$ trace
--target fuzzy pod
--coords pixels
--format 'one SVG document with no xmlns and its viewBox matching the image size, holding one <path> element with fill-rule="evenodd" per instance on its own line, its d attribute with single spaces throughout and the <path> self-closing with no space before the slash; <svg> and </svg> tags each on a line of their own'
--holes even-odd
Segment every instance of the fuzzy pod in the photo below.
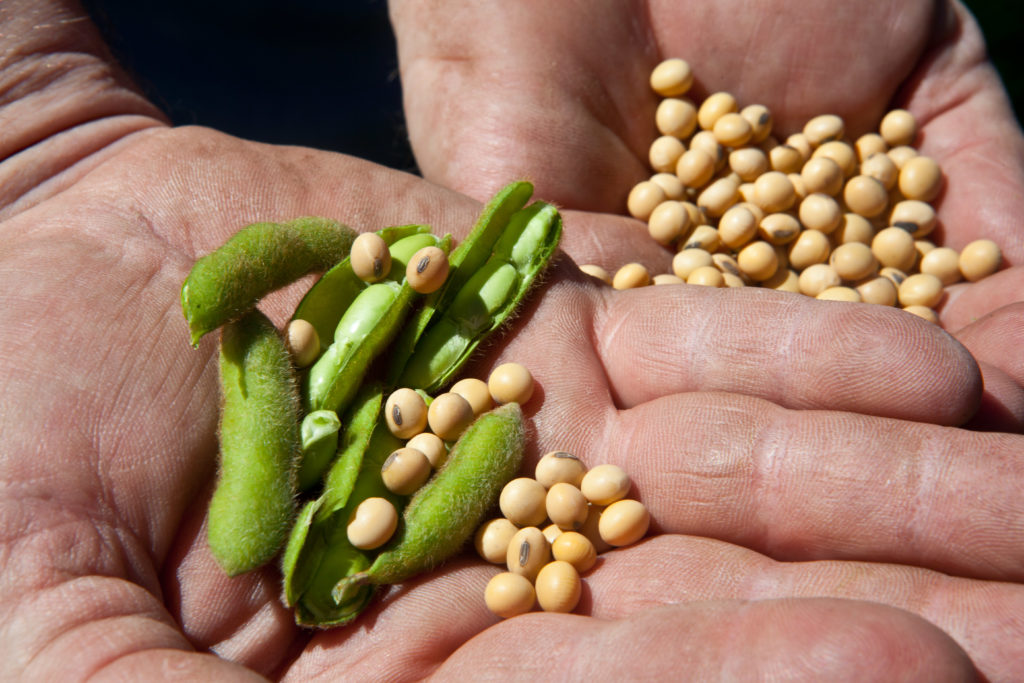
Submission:
<svg viewBox="0 0 1024 683">
<path fill-rule="evenodd" d="M 503 487 L 519 471 L 525 447 L 525 431 L 520 405 L 511 402 L 482 415 L 466 430 L 454 446 L 447 462 L 437 475 L 417 492 L 406 506 L 399 531 L 366 571 L 354 574 L 339 584 L 336 594 L 349 594 L 355 587 L 366 583 L 377 584 L 399 583 L 433 568 L 459 551 L 494 506 Z"/>
<path fill-rule="evenodd" d="M 330 219 L 315 217 L 303 217 L 284 223 L 257 223 L 246 226 L 216 250 L 202 257 L 194 264 L 181 289 L 182 310 L 189 327 L 192 345 L 196 346 L 202 336 L 226 323 L 237 319 L 253 308 L 261 297 L 310 273 L 327 269 L 346 257 L 356 236 L 350 228 Z"/>
<path fill-rule="evenodd" d="M 299 421 L 299 396 L 290 357 L 283 340 L 269 320 L 256 308 L 223 328 L 221 343 L 220 370 L 223 400 L 220 427 L 220 474 L 209 508 L 208 539 L 212 553 L 223 569 L 232 576 L 252 570 L 270 561 L 284 543 L 294 516 L 297 469 L 301 444 Z"/>
</svg>

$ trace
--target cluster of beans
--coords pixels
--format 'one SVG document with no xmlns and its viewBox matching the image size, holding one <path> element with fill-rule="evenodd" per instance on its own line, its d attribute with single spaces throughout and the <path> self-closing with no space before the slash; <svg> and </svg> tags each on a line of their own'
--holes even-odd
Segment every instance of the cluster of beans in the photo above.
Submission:
<svg viewBox="0 0 1024 683">
<path fill-rule="evenodd" d="M 561 450 L 544 455 L 537 464 L 534 479 L 524 477 L 511 480 L 500 493 L 499 506 L 503 516 L 485 522 L 474 537 L 476 550 L 485 561 L 506 566 L 508 570 L 493 577 L 485 590 L 485 603 L 494 614 L 506 618 L 532 611 L 536 602 L 544 611 L 570 612 L 577 606 L 582 590 L 580 575 L 593 568 L 598 553 L 637 542 L 647 533 L 650 520 L 649 513 L 639 501 L 626 498 L 632 484 L 628 475 L 618 466 L 606 464 L 588 470 L 576 456 Z"/>
<path fill-rule="evenodd" d="M 465 378 L 455 383 L 448 391 L 430 399 L 421 392 L 408 388 L 400 388 L 391 393 L 385 404 L 385 418 L 389 431 L 396 437 L 405 441 L 405 445 L 390 454 L 381 466 L 381 477 L 387 490 L 399 496 L 411 496 L 425 484 L 434 471 L 443 466 L 448 456 L 450 444 L 456 441 L 475 419 L 498 406 L 514 402 L 523 405 L 532 397 L 534 380 L 528 369 L 520 364 L 511 362 L 500 365 L 493 370 L 486 382 L 476 378 Z M 347 536 L 352 545 L 363 550 L 377 549 L 391 539 L 398 526 L 399 514 L 393 503 L 386 498 L 375 496 L 363 500 L 353 511 L 347 526 Z"/>
<path fill-rule="evenodd" d="M 698 105 L 685 96 L 693 81 L 692 69 L 683 59 L 668 59 L 657 66 L 651 74 L 651 88 L 663 97 L 656 111 L 656 125 L 661 135 L 651 145 L 648 158 L 655 175 L 632 188 L 626 205 L 631 216 L 647 222 L 651 238 L 676 251 L 671 274 L 654 275 L 640 263 L 629 263 L 612 274 L 597 265 L 582 266 L 584 271 L 620 289 L 681 282 L 721 287 L 760 286 L 827 299 L 894 305 L 934 322 L 944 288 L 963 279 L 973 282 L 998 270 L 1001 260 L 1000 248 L 989 239 L 976 240 L 959 252 L 926 239 L 936 227 L 936 213 L 931 204 L 942 190 L 942 173 L 936 161 L 913 148 L 918 126 L 912 114 L 897 108 L 884 116 L 877 131 L 848 140 L 842 118 L 829 114 L 814 117 L 798 132 L 781 141 L 772 135 L 772 114 L 764 105 L 754 104 L 741 108 L 731 93 L 715 92 Z"/>
</svg>

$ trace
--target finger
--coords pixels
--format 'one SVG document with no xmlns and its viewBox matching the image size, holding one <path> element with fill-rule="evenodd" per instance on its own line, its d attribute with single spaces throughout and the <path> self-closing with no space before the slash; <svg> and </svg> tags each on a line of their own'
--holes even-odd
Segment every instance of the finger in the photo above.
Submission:
<svg viewBox="0 0 1024 683">
<path fill-rule="evenodd" d="M 1024 549 L 1018 541 L 1024 531 L 1024 499 L 1018 494 L 1024 482 L 1024 436 L 978 432 L 826 411 L 789 411 L 759 400 L 732 394 L 690 394 L 659 399 L 609 417 L 605 425 L 579 408 L 562 415 L 563 424 L 576 424 L 572 432 L 542 431 L 540 450 L 560 448 L 579 454 L 589 463 L 613 462 L 630 472 L 637 494 L 648 506 L 659 530 L 714 537 L 755 549 L 779 560 L 850 559 L 911 564 L 963 576 L 1016 581 L 1024 579 Z"/>
<path fill-rule="evenodd" d="M 359 679 L 417 679 L 432 673 L 447 678 L 553 679 L 586 677 L 669 678 L 683 670 L 696 679 L 728 670 L 738 675 L 770 670 L 803 671 L 817 677 L 834 670 L 871 677 L 871 671 L 925 673 L 933 664 L 937 671 L 971 673 L 970 662 L 950 638 L 925 621 L 899 610 L 860 602 L 823 600 L 719 601 L 667 605 L 659 599 L 653 609 L 633 608 L 634 590 L 629 590 L 615 618 L 592 619 L 584 616 L 535 613 L 501 621 L 484 608 L 484 586 L 497 569 L 462 560 L 438 573 L 391 590 L 386 598 L 350 628 L 316 636 L 308 649 L 287 674 L 289 678 L 327 677 L 340 671 Z M 645 569 L 630 580 L 635 589 L 645 582 L 637 576 L 656 576 Z M 598 585 L 599 570 L 593 570 L 584 581 Z M 612 604 L 621 603 L 614 595 L 606 596 Z"/>
<path fill-rule="evenodd" d="M 710 600 L 771 600 L 783 598 L 837 598 L 875 602 L 911 612 L 939 627 L 961 646 L 987 680 L 1014 680 L 1024 653 L 1024 588 L 1017 584 L 987 582 L 945 576 L 925 569 L 887 564 L 845 562 L 777 563 L 752 551 L 709 539 L 662 535 L 644 541 L 639 545 L 601 555 L 603 562 L 584 577 L 592 597 L 594 616 L 604 619 L 619 619 L 664 605 Z"/>
</svg>

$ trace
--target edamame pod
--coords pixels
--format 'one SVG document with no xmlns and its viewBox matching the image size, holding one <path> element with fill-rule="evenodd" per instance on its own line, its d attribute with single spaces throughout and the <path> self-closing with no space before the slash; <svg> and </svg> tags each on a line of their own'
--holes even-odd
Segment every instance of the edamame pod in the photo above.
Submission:
<svg viewBox="0 0 1024 683">
<path fill-rule="evenodd" d="M 232 576 L 252 570 L 269 561 L 284 543 L 295 511 L 294 497 L 300 444 L 298 392 L 290 357 L 283 341 L 270 321 L 256 308 L 224 327 L 221 344 L 220 367 L 223 399 L 220 428 L 220 475 L 209 509 L 208 538 L 211 551 L 223 569 Z"/>
<path fill-rule="evenodd" d="M 368 570 L 350 575 L 335 588 L 335 595 L 347 595 L 360 585 L 398 583 L 434 567 L 457 552 L 473 534 L 497 499 L 505 483 L 513 477 L 520 467 L 525 447 L 525 432 L 520 405 L 509 403 L 482 415 L 463 434 L 453 448 L 447 463 L 436 476 L 414 495 L 404 512 L 404 522 L 395 537 L 376 558 Z"/>
<path fill-rule="evenodd" d="M 556 207 L 542 202 L 535 203 L 515 213 L 495 245 L 495 249 L 485 264 L 474 273 L 454 296 L 440 318 L 427 327 L 397 379 L 396 385 L 419 387 L 429 392 L 437 391 L 450 381 L 484 338 L 503 324 L 514 312 L 554 253 L 561 235 L 561 219 Z"/>
<path fill-rule="evenodd" d="M 341 424 L 338 414 L 329 410 L 319 410 L 308 413 L 303 419 L 301 425 L 302 454 L 298 477 L 298 489 L 304 491 L 318 482 L 322 473 L 334 458 L 338 445 L 338 434 Z"/>
<path fill-rule="evenodd" d="M 356 235 L 351 229 L 333 220 L 315 217 L 304 217 L 284 223 L 256 223 L 247 226 L 230 238 L 223 246 L 198 260 L 184 282 L 181 291 L 182 310 L 188 324 L 193 346 L 197 345 L 203 335 L 253 309 L 261 297 L 312 272 L 328 268 L 342 260 L 349 251 Z"/>
<path fill-rule="evenodd" d="M 326 347 L 327 340 L 331 339 L 342 315 L 356 297 L 367 285 L 353 273 L 348 252 L 340 262 L 329 270 L 313 285 L 300 302 L 292 318 L 304 319 L 311 324 Z M 391 248 L 393 274 L 404 274 L 404 264 L 418 246 L 402 258 L 406 250 L 417 244 L 424 246 L 436 244 L 437 238 L 429 233 L 431 227 L 424 225 L 409 225 L 384 228 L 376 232 Z M 418 240 L 407 243 L 405 248 L 395 246 L 400 242 L 412 236 L 419 236 Z M 425 240 L 427 244 L 419 244 Z"/>
</svg>

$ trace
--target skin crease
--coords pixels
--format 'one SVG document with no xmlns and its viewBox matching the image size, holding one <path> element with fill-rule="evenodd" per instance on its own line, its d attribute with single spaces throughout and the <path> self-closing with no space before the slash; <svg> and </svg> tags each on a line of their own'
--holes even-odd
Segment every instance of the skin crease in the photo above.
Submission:
<svg viewBox="0 0 1024 683">
<path fill-rule="evenodd" d="M 645 669 L 652 675 L 691 666 L 697 677 L 781 676 L 961 680 L 978 671 L 992 681 L 1012 677 L 1024 654 L 1022 563 L 1024 436 L 943 427 L 969 417 L 979 401 L 979 369 L 963 347 L 936 328 L 894 311 L 813 301 L 766 291 L 745 294 L 661 287 L 623 293 L 600 287 L 572 265 L 620 258 L 668 265 L 665 251 L 624 231 L 630 219 L 566 212 L 565 252 L 509 337 L 471 369 L 480 378 L 500 362 L 515 360 L 532 369 L 538 385 L 527 411 L 533 438 L 526 473 L 544 451 L 563 449 L 626 468 L 655 521 L 654 538 L 603 556 L 585 581 L 580 615 L 534 615 L 500 623 L 483 608 L 483 588 L 495 569 L 467 557 L 389 592 L 350 628 L 314 634 L 299 631 L 279 601 L 280 575 L 273 567 L 230 580 L 217 568 L 205 544 L 204 517 L 215 471 L 217 404 L 216 339 L 191 349 L 177 294 L 190 265 L 247 222 L 316 214 L 334 217 L 362 230 L 421 220 L 462 237 L 481 209 L 478 203 L 430 183 L 335 154 L 249 143 L 201 128 L 170 129 L 106 62 L 106 55 L 80 11 L 52 2 L 9 0 L 0 7 L 0 151 L 0 387 L 5 403 L 0 415 L 0 654 L 5 678 L 216 679 L 331 677 L 417 679 L 433 674 L 537 678 L 498 650 L 527 653 L 508 643 L 559 643 L 552 675 Z M 995 345 L 985 330 L 1005 334 L 1017 286 L 1009 270 L 1003 299 L 978 295 L 964 316 L 989 316 L 967 343 L 1018 384 L 1012 344 Z M 307 280 L 267 298 L 263 309 L 280 326 L 309 284 Z"/>
</svg>

